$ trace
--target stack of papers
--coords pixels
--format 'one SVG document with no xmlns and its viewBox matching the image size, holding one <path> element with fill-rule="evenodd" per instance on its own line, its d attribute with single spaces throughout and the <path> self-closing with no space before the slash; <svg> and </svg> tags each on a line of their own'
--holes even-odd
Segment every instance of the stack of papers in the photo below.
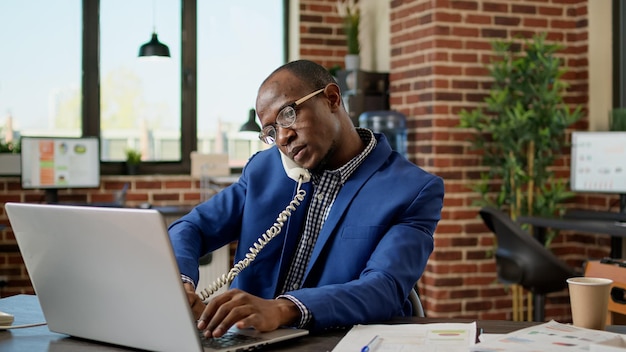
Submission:
<svg viewBox="0 0 626 352">
<path fill-rule="evenodd" d="M 474 345 L 476 337 L 476 322 L 471 323 L 433 323 L 427 324 L 369 325 L 357 325 L 352 328 L 333 350 L 332 352 L 352 352 L 359 351 L 377 336 L 376 343 L 369 351 L 374 352 L 403 352 L 416 351 L 416 346 L 421 346 L 419 351 L 440 352 L 453 352 L 460 351 L 467 352 L 469 347 Z"/>
<path fill-rule="evenodd" d="M 407 352 L 411 351 L 446 352 L 499 352 L 503 351 L 520 352 L 533 352 L 537 351 L 564 352 L 626 351 L 626 335 L 610 332 L 581 328 L 568 324 L 551 321 L 505 334 L 481 334 L 480 343 L 475 343 L 476 337 L 476 322 L 470 323 L 450 323 L 362 325 L 355 325 L 331 352 L 351 352 L 360 351 L 371 342 L 375 340 L 368 352 Z"/>
<path fill-rule="evenodd" d="M 572 325 L 559 323 L 552 320 L 552 321 L 512 332 L 477 344 L 469 349 L 469 351 L 476 352 L 480 352 L 511 351 L 515 352 L 528 351 L 546 351 L 555 352 L 566 351 L 571 352 L 590 351 L 591 347 L 597 344 L 610 340 L 614 340 L 619 334 L 609 332 L 576 327 Z"/>
</svg>

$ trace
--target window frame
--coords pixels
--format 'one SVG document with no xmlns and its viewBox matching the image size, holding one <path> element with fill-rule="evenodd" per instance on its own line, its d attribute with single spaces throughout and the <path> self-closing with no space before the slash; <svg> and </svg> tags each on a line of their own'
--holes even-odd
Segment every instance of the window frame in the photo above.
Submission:
<svg viewBox="0 0 626 352">
<path fill-rule="evenodd" d="M 181 0 L 181 80 L 180 84 L 181 94 L 181 137 L 180 141 L 181 151 L 181 161 L 150 161 L 142 162 L 139 174 L 189 174 L 191 169 L 190 153 L 197 149 L 197 79 L 197 0 Z M 82 0 L 82 105 L 81 109 L 82 135 L 100 137 L 101 133 L 100 126 L 100 29 L 100 0 Z M 125 166 L 123 161 L 116 162 L 100 160 L 101 175 L 119 175 L 125 173 Z M 288 56 L 289 0 L 283 0 L 283 39 L 285 62 Z"/>
<path fill-rule="evenodd" d="M 620 0 L 612 0 L 612 10 L 613 19 L 612 17 L 613 45 L 612 53 L 613 57 L 613 80 L 612 84 L 613 90 L 613 108 L 626 108 L 626 64 L 623 62 L 626 57 L 626 45 L 624 45 L 623 41 L 626 36 L 626 25 L 624 22 L 626 19 L 626 5 Z"/>
</svg>

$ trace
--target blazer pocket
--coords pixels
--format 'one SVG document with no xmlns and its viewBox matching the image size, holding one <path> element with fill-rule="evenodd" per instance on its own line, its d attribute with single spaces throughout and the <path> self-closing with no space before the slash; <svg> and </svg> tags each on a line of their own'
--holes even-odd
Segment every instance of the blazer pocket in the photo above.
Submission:
<svg viewBox="0 0 626 352">
<path fill-rule="evenodd" d="M 384 230 L 384 226 L 347 226 L 342 229 L 341 235 L 341 239 L 370 239 L 377 238 Z"/>
</svg>

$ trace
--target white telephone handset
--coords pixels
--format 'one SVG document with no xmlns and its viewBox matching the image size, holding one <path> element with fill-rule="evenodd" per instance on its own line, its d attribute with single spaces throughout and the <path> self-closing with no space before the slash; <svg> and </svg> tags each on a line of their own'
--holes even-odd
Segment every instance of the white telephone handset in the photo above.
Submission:
<svg viewBox="0 0 626 352">
<path fill-rule="evenodd" d="M 281 152 L 281 160 L 285 171 L 289 177 L 298 183 L 296 194 L 293 199 L 285 209 L 278 216 L 275 223 L 254 243 L 254 247 L 250 247 L 246 257 L 235 264 L 228 273 L 224 274 L 200 292 L 201 299 L 206 302 L 210 296 L 224 286 L 231 283 L 238 274 L 250 264 L 269 241 L 277 236 L 281 231 L 284 223 L 291 214 L 304 199 L 306 195 L 306 191 L 300 188 L 302 184 L 310 181 L 310 173 L 305 169 L 297 165 L 296 163 Z"/>
<path fill-rule="evenodd" d="M 284 169 L 288 176 L 290 178 L 297 182 L 305 183 L 309 182 L 311 177 L 309 172 L 305 169 L 298 165 L 292 160 L 287 157 L 286 155 L 281 152 L 281 159 Z"/>
</svg>

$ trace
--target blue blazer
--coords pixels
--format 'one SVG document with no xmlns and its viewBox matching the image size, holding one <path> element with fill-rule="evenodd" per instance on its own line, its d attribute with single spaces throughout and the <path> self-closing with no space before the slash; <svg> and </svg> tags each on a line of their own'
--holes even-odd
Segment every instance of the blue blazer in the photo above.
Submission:
<svg viewBox="0 0 626 352">
<path fill-rule="evenodd" d="M 302 287 L 286 293 L 298 298 L 313 314 L 311 330 L 388 320 L 393 317 L 411 314 L 411 305 L 407 298 L 411 289 L 423 273 L 427 261 L 433 249 L 433 234 L 441 214 L 444 192 L 443 179 L 426 172 L 393 150 L 383 134 L 376 134 L 378 145 L 341 188 L 320 232 L 305 274 Z M 277 217 L 294 197 L 297 183 L 288 178 L 282 166 L 278 148 L 272 147 L 251 157 L 238 181 L 198 206 L 170 226 L 169 233 L 181 273 L 198 281 L 198 258 L 233 241 L 239 241 L 234 262 L 241 260 L 262 234 L 276 222 Z M 270 299 L 278 294 L 296 248 L 306 215 L 308 201 L 313 193 L 313 184 L 309 182 L 302 185 L 307 192 L 305 199 L 285 222 L 280 234 L 267 244 L 250 265 L 238 275 L 231 285 L 258 296 Z"/>
</svg>

